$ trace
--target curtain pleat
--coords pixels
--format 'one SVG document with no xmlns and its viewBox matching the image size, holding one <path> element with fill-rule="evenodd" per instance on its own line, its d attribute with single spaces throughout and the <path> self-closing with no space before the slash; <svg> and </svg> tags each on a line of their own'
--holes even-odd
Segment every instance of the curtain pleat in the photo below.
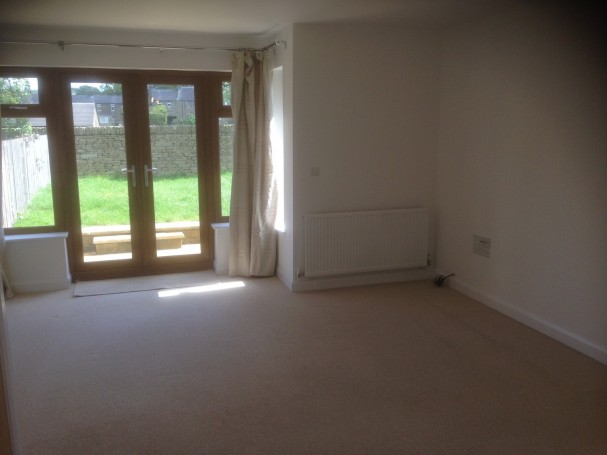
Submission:
<svg viewBox="0 0 607 455">
<path fill-rule="evenodd" d="M 3 203 L 3 173 L 2 168 L 3 158 L 3 153 L 1 148 L 2 138 L 2 133 L 0 127 L 0 267 L 5 298 L 10 298 L 14 296 L 14 293 L 7 276 L 5 272 L 6 267 L 5 266 L 4 254 L 5 244 L 4 224 Z M 0 112 L 0 126 L 2 121 Z"/>
<path fill-rule="evenodd" d="M 277 188 L 273 169 L 271 144 L 270 140 L 272 64 L 272 55 L 266 52 L 239 52 L 234 55 L 232 61 L 232 109 L 235 127 L 234 138 L 233 173 L 230 212 L 230 241 L 229 272 L 230 276 L 271 276 L 275 274 L 276 260 L 276 233 L 274 227 L 277 204 Z"/>
</svg>

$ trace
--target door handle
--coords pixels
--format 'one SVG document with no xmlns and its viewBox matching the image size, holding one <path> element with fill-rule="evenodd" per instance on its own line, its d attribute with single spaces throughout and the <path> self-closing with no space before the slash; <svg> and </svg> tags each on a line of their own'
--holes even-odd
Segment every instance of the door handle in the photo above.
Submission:
<svg viewBox="0 0 607 455">
<path fill-rule="evenodd" d="M 146 163 L 144 166 L 144 181 L 145 187 L 148 187 L 149 185 L 149 174 L 150 174 L 157 170 L 157 168 L 155 167 L 148 167 L 148 165 Z"/>
<path fill-rule="evenodd" d="M 121 172 L 129 174 L 130 173 L 131 174 L 131 178 L 132 186 L 135 187 L 136 187 L 136 172 L 134 163 L 131 167 L 131 169 L 126 168 L 122 168 L 121 171 Z"/>
</svg>

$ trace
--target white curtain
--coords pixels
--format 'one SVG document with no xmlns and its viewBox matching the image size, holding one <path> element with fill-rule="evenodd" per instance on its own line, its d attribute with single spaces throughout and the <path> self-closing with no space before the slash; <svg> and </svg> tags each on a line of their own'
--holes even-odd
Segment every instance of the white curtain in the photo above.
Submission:
<svg viewBox="0 0 607 455">
<path fill-rule="evenodd" d="M 3 176 L 2 167 L 2 156 L 1 145 L 2 141 L 1 128 L 0 129 L 0 267 L 2 278 L 2 282 L 4 290 L 4 295 L 8 298 L 13 297 L 14 295 L 12 288 L 5 273 L 4 249 L 5 243 L 5 239 L 3 225 L 4 225 L 2 204 L 3 198 L 3 191 L 2 189 L 3 185 L 2 174 Z M 0 126 L 2 121 L 0 112 Z"/>
<path fill-rule="evenodd" d="M 277 194 L 276 181 L 273 170 L 270 136 L 271 107 L 272 59 L 270 52 L 247 52 L 234 53 L 232 60 L 232 109 L 235 127 L 234 140 L 233 173 L 230 214 L 230 241 L 229 272 L 230 276 L 271 276 L 275 274 L 276 260 L 276 233 L 274 227 L 277 204 Z"/>
</svg>

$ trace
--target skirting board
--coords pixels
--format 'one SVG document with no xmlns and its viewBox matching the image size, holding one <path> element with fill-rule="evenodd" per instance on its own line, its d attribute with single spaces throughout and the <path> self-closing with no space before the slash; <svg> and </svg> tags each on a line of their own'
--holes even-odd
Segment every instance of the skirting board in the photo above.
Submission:
<svg viewBox="0 0 607 455">
<path fill-rule="evenodd" d="M 50 280 L 42 281 L 40 280 L 24 282 L 24 281 L 11 283 L 14 292 L 18 294 L 40 292 L 56 291 L 70 288 L 71 284 L 71 280 L 67 278 L 63 280 Z"/>
<path fill-rule="evenodd" d="M 333 289 L 387 283 L 413 281 L 429 279 L 434 275 L 434 270 L 430 268 L 406 270 L 392 272 L 374 273 L 336 277 L 301 279 L 292 283 L 291 290 L 294 292 L 298 292 Z"/>
<path fill-rule="evenodd" d="M 277 269 L 276 274 L 277 277 L 282 283 L 289 291 L 293 292 L 293 281 L 288 278 L 280 269 Z"/>
<path fill-rule="evenodd" d="M 489 307 L 526 325 L 602 363 L 607 365 L 607 348 L 599 346 L 594 343 L 553 324 L 543 320 L 534 315 L 530 314 L 499 298 L 478 290 L 455 278 L 450 278 L 449 283 L 449 287 L 459 292 L 484 304 Z"/>
</svg>

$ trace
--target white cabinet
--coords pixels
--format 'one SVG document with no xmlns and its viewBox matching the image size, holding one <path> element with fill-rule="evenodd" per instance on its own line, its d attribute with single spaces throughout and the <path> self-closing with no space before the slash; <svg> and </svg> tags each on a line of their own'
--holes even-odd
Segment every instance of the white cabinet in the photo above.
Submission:
<svg viewBox="0 0 607 455">
<path fill-rule="evenodd" d="M 214 230 L 215 247 L 214 270 L 217 275 L 228 275 L 229 271 L 229 242 L 230 238 L 229 227 L 229 223 L 212 223 L 211 225 Z"/>
<path fill-rule="evenodd" d="M 54 233 L 17 235 L 9 235 L 5 237 L 5 259 L 6 273 L 15 293 L 24 293 L 68 289 L 71 285 L 71 277 L 69 269 L 66 245 L 67 232 L 58 232 Z"/>
</svg>

